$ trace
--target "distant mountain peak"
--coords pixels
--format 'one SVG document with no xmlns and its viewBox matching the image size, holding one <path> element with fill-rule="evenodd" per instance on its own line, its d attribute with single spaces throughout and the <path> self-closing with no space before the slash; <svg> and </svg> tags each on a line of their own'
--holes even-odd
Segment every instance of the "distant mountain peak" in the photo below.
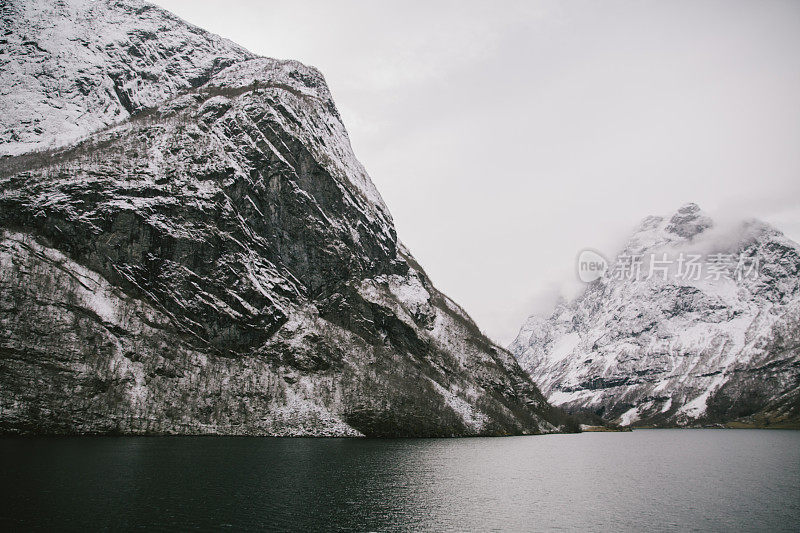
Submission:
<svg viewBox="0 0 800 533">
<path fill-rule="evenodd" d="M 698 205 L 694 203 L 688 203 L 680 208 L 670 219 L 666 229 L 668 231 L 676 234 L 683 238 L 690 239 L 714 225 L 712 219 L 703 213 Z"/>
<path fill-rule="evenodd" d="M 686 204 L 667 217 L 649 216 L 641 222 L 610 269 L 569 304 L 556 306 L 549 318 L 530 317 L 509 348 L 551 401 L 570 410 L 587 411 L 621 423 L 678 425 L 723 422 L 746 418 L 751 423 L 800 423 L 800 404 L 795 394 L 800 378 L 800 246 L 766 223 L 754 219 L 719 226 L 695 204 Z M 618 268 L 634 256 L 644 259 L 641 269 L 624 271 Z M 662 275 L 647 268 L 660 260 L 666 268 Z M 696 269 L 687 267 L 689 257 L 697 259 Z"/>
</svg>

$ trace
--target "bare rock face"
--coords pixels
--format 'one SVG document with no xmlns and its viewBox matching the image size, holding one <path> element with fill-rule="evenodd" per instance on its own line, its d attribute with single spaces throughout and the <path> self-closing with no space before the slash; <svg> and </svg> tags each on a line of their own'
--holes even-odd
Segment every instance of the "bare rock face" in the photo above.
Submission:
<svg viewBox="0 0 800 533">
<path fill-rule="evenodd" d="M 800 247 L 771 226 L 752 220 L 730 228 L 720 228 L 694 204 L 687 204 L 670 217 L 647 217 L 629 240 L 620 258 L 643 257 L 639 277 L 620 271 L 618 262 L 573 301 L 560 303 L 550 316 L 529 318 L 510 348 L 551 402 L 570 411 L 596 415 L 621 424 L 679 426 L 705 424 L 783 425 L 797 426 L 800 419 Z M 690 272 L 689 260 L 702 267 L 699 272 Z"/>
<path fill-rule="evenodd" d="M 100 74 L 112 64 L 128 69 L 121 87 L 128 98 L 114 100 L 101 81 L 54 98 L 48 82 L 32 86 L 29 78 L 18 74 L 22 89 L 2 78 L 3 101 L 33 92 L 57 109 L 38 134 L 24 108 L 4 119 L 10 134 L 2 138 L 6 154 L 49 144 L 53 132 L 88 132 L 85 140 L 66 147 L 3 158 L 0 179 L 0 431 L 32 433 L 214 433 L 219 434 L 421 436 L 524 434 L 570 429 L 508 352 L 492 344 L 457 305 L 436 290 L 409 252 L 398 241 L 389 212 L 357 159 L 321 73 L 296 62 L 257 58 L 233 44 L 190 26 L 158 8 L 136 1 L 84 3 L 77 1 L 6 5 L 15 33 L 35 23 L 24 18 L 34 12 L 62 30 L 50 33 L 53 45 L 75 61 L 49 62 L 60 80 L 76 67 Z M 9 48 L 5 58 L 27 74 L 38 57 Z M 116 113 L 97 110 L 93 98 L 126 109 Z M 78 108 L 90 116 L 73 131 L 70 121 Z M 90 10 L 96 22 L 83 24 L 73 14 Z M 151 79 L 139 71 L 142 60 L 158 70 Z M 86 57 L 74 49 L 86 46 L 97 53 Z M 158 26 L 157 38 L 136 38 Z"/>
</svg>

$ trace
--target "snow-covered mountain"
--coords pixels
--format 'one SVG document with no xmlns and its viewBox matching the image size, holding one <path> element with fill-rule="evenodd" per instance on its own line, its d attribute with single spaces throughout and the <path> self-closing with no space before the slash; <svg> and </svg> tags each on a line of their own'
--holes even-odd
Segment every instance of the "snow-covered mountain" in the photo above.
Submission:
<svg viewBox="0 0 800 533">
<path fill-rule="evenodd" d="M 16 0 L 2 5 L 5 24 L 0 83 L 2 135 L 0 170 L 0 431 L 10 432 L 87 433 L 211 433 L 291 435 L 491 435 L 558 431 L 566 427 L 510 353 L 492 344 L 457 305 L 435 289 L 421 267 L 397 239 L 390 214 L 350 146 L 350 142 L 321 73 L 300 63 L 256 57 L 234 44 L 196 28 L 158 8 L 136 0 Z"/>
<path fill-rule="evenodd" d="M 130 1 L 110 2 L 91 0 L 12 0 L 0 3 L 4 31 L 0 39 L 0 155 L 17 155 L 27 151 L 65 145 L 107 125 L 117 123 L 134 113 L 155 105 L 185 89 L 202 85 L 214 74 L 232 64 L 255 56 L 232 42 L 185 23 L 172 14 L 145 2 Z"/>
<path fill-rule="evenodd" d="M 685 425 L 709 423 L 790 424 L 800 423 L 800 247 L 776 229 L 754 220 L 733 224 L 716 224 L 694 204 L 688 204 L 669 217 L 647 217 L 599 280 L 592 281 L 581 295 L 569 302 L 562 301 L 549 317 L 531 316 L 509 348 L 552 403 L 570 411 L 597 414 L 609 421 L 638 425 Z"/>
</svg>

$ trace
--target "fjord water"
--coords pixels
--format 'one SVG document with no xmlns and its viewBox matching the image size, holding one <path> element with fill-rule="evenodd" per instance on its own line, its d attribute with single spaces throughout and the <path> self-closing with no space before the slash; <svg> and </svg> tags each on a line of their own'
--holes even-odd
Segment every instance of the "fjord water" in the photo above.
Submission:
<svg viewBox="0 0 800 533">
<path fill-rule="evenodd" d="M 790 531 L 800 525 L 800 432 L 757 430 L 641 430 L 630 433 L 598 433 L 525 437 L 406 440 L 240 438 L 232 437 L 118 437 L 29 439 L 0 439 L 3 495 L 0 505 L 0 526 L 4 529 L 106 529 L 289 530 L 413 530 L 454 531 L 517 530 L 739 530 Z"/>
</svg>

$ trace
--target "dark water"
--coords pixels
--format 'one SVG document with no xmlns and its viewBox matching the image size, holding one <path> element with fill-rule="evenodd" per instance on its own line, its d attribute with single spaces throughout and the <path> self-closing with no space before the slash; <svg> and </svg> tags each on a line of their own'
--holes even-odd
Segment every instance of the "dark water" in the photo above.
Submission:
<svg viewBox="0 0 800 533">
<path fill-rule="evenodd" d="M 257 530 L 496 530 L 717 530 L 800 530 L 800 432 L 743 430 L 652 430 L 627 433 L 472 439 L 397 440 L 230 438 L 195 437 L 127 438 L 0 439 L 0 474 L 2 481 L 0 529 L 144 529 Z"/>
</svg>

